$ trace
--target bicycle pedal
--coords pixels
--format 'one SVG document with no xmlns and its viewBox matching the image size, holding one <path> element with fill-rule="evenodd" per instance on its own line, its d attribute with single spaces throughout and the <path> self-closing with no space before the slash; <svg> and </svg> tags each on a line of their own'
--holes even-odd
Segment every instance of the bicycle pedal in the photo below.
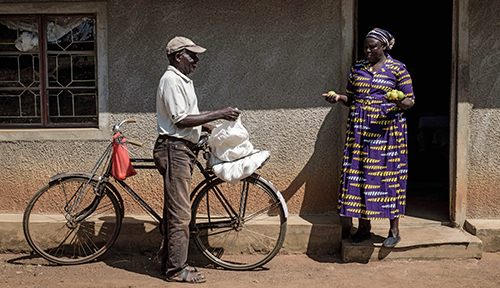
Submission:
<svg viewBox="0 0 500 288">
<path fill-rule="evenodd" d="M 157 255 L 151 258 L 148 259 L 151 260 L 155 263 L 160 263 L 160 259 L 159 255 Z"/>
</svg>

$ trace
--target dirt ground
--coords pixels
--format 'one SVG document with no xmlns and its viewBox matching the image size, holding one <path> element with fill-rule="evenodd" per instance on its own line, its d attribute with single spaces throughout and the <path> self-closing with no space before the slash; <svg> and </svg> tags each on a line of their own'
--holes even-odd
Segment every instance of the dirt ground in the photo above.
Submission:
<svg viewBox="0 0 500 288">
<path fill-rule="evenodd" d="M 366 264 L 354 263 L 342 263 L 337 256 L 279 255 L 266 265 L 264 269 L 242 272 L 222 270 L 202 266 L 202 272 L 209 281 L 196 287 L 285 287 L 289 288 L 296 287 L 428 287 L 500 287 L 500 253 L 484 253 L 483 259 L 419 261 L 377 261 Z M 0 254 L 0 287 L 186 287 L 190 284 L 165 282 L 159 274 L 159 265 L 148 259 L 150 255 L 114 253 L 111 251 L 96 262 L 73 266 L 54 266 L 37 257 L 21 254 Z"/>
</svg>

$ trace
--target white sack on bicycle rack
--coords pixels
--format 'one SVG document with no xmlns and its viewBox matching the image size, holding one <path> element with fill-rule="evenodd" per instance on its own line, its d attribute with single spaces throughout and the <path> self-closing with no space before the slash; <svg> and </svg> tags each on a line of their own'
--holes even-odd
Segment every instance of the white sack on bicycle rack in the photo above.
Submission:
<svg viewBox="0 0 500 288">
<path fill-rule="evenodd" d="M 212 168 L 214 174 L 226 182 L 233 184 L 237 184 L 239 180 L 247 177 L 253 174 L 270 156 L 269 151 L 265 151 L 253 150 L 251 154 L 243 158 L 236 160 L 228 162 L 224 162 L 220 160 L 212 154 L 210 159 L 209 164 Z"/>
<path fill-rule="evenodd" d="M 247 131 L 241 123 L 241 116 L 235 121 L 225 121 L 214 129 L 208 141 L 212 152 L 217 158 L 223 161 L 233 161 L 245 157 L 254 151 L 253 146 L 249 140 L 249 135 Z"/>
</svg>

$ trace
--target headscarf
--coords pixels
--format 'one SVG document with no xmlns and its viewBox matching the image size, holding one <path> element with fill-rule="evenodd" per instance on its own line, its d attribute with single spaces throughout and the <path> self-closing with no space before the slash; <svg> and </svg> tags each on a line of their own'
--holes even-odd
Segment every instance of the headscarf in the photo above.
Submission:
<svg viewBox="0 0 500 288">
<path fill-rule="evenodd" d="M 372 38 L 379 41 L 384 44 L 386 44 L 387 50 L 391 50 L 394 45 L 395 41 L 394 37 L 387 31 L 383 29 L 379 28 L 375 28 L 369 32 L 366 36 L 366 38 Z"/>
</svg>

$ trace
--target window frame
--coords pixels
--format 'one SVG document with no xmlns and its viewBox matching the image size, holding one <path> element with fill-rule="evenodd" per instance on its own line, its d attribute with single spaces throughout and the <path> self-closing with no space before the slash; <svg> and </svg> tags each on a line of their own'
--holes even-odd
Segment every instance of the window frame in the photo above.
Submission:
<svg viewBox="0 0 500 288">
<path fill-rule="evenodd" d="M 39 91 L 40 103 L 39 111 L 41 120 L 39 123 L 0 124 L 0 128 L 10 129 L 14 128 L 67 128 L 71 127 L 78 128 L 95 128 L 98 124 L 99 112 L 96 108 L 97 115 L 96 116 L 97 120 L 95 124 L 89 123 L 64 123 L 51 123 L 50 118 L 54 116 L 49 113 L 50 108 L 49 101 L 50 91 L 65 90 L 92 90 L 96 91 L 97 102 L 98 100 L 98 86 L 97 79 L 95 79 L 95 86 L 91 87 L 51 87 L 48 76 L 49 58 L 55 55 L 88 55 L 95 58 L 95 76 L 97 77 L 98 73 L 97 50 L 96 44 L 97 36 L 97 31 L 94 31 L 94 51 L 50 51 L 48 48 L 47 32 L 48 18 L 51 17 L 65 17 L 63 16 L 96 18 L 96 14 L 36 14 L 10 15 L 0 14 L 3 19 L 32 19 L 38 24 L 39 47 L 37 52 L 2 52 L 1 55 L 31 55 L 37 53 L 39 62 L 39 67 L 40 75 L 39 79 L 40 83 L 36 89 L 28 89 L 30 90 Z M 18 90 L 22 89 L 14 89 L 13 91 Z M 8 88 L 6 90 L 13 90 Z M 74 109 L 77 107 L 71 107 Z"/>
<path fill-rule="evenodd" d="M 0 128 L 0 141 L 27 140 L 45 139 L 50 140 L 92 139 L 103 140 L 109 138 L 108 132 L 109 128 L 109 113 L 107 110 L 109 94 L 108 87 L 107 18 L 107 2 L 84 2 L 80 3 L 58 3 L 62 5 L 54 5 L 54 3 L 0 3 L 0 15 L 4 16 L 43 15 L 90 15 L 95 16 L 95 34 L 96 68 L 97 72 L 96 77 L 96 81 L 98 100 L 97 108 L 98 128 L 85 127 L 82 124 L 77 127 L 70 125 L 54 127 L 47 126 L 38 128 L 18 126 L 10 128 Z M 41 57 L 47 57 L 46 53 Z M 40 67 L 41 70 L 46 67 Z"/>
</svg>

